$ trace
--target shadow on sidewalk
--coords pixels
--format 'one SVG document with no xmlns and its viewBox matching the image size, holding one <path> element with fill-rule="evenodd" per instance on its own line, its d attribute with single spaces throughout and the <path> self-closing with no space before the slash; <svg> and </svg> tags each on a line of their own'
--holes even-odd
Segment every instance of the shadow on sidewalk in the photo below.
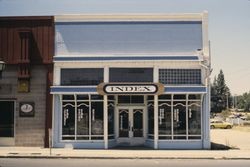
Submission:
<svg viewBox="0 0 250 167">
<path fill-rule="evenodd" d="M 113 148 L 110 149 L 117 150 L 154 150 L 154 149 L 149 147 L 143 146 L 117 146 Z"/>
<path fill-rule="evenodd" d="M 239 148 L 231 146 L 220 144 L 211 142 L 211 150 L 231 150 L 229 149 L 239 150 Z"/>
</svg>

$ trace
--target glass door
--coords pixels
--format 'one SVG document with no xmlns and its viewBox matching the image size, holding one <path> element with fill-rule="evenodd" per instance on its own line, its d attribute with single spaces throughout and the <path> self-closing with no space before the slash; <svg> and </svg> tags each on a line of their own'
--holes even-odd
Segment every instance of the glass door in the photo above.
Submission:
<svg viewBox="0 0 250 167">
<path fill-rule="evenodd" d="M 129 137 L 129 133 L 130 129 L 129 124 L 130 120 L 129 122 L 129 109 L 119 109 L 119 137 L 124 137 L 128 138 Z"/>
<path fill-rule="evenodd" d="M 140 145 L 144 143 L 144 118 L 144 109 L 141 107 L 121 107 L 123 108 L 118 108 L 118 125 L 119 129 L 118 138 L 118 143 L 122 143 L 126 145 Z"/>
<path fill-rule="evenodd" d="M 143 137 L 143 109 L 134 109 L 132 110 L 133 112 L 133 121 L 132 132 L 133 132 L 132 136 L 135 137 Z"/>
</svg>

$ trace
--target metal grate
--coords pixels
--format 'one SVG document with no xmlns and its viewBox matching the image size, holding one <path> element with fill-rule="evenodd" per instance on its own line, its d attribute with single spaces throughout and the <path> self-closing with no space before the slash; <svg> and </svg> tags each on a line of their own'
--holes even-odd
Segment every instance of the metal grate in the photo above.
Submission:
<svg viewBox="0 0 250 167">
<path fill-rule="evenodd" d="M 159 81 L 164 84 L 201 84 L 201 69 L 159 69 Z"/>
</svg>

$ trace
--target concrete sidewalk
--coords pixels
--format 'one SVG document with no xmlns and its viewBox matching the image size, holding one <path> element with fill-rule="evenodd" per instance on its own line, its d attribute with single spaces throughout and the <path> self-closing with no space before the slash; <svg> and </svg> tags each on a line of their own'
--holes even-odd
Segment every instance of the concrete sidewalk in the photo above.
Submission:
<svg viewBox="0 0 250 167">
<path fill-rule="evenodd" d="M 106 159 L 243 159 L 250 160 L 250 150 L 220 150 L 222 151 L 214 150 L 120 150 L 116 149 L 106 150 L 102 150 L 70 149 L 63 149 L 53 148 L 50 155 L 50 149 L 45 148 L 33 147 L 0 147 L 0 158 L 73 158 Z"/>
</svg>

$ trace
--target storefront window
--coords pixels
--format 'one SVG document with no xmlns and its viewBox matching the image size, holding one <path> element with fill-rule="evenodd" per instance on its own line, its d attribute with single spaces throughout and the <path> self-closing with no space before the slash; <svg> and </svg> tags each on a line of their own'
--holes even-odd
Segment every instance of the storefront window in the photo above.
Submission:
<svg viewBox="0 0 250 167">
<path fill-rule="evenodd" d="M 91 105 L 91 126 L 92 124 L 91 131 L 92 136 L 93 134 L 92 139 L 98 138 L 99 139 L 101 138 L 99 137 L 95 137 L 95 135 L 103 135 L 103 102 L 92 102 Z"/>
<path fill-rule="evenodd" d="M 159 140 L 188 140 L 201 139 L 201 103 L 202 103 L 201 99 L 201 95 L 197 94 L 192 94 L 188 95 L 184 94 L 176 94 L 174 95 L 163 95 L 159 96 L 159 112 Z"/>
<path fill-rule="evenodd" d="M 159 115 L 159 139 L 171 139 L 171 101 L 160 101 L 159 104 L 158 117 Z"/>
<path fill-rule="evenodd" d="M 89 135 L 89 102 L 77 102 L 77 139 L 80 140 L 88 140 L 89 138 L 88 133 Z"/>
<path fill-rule="evenodd" d="M 198 135 L 201 135 L 201 106 L 200 102 L 194 101 L 189 101 L 188 104 L 188 129 L 189 139 L 199 139 L 202 137 Z"/>
<path fill-rule="evenodd" d="M 174 101 L 173 106 L 173 123 L 174 135 L 174 139 L 186 139 L 186 106 L 185 101 Z"/>
<path fill-rule="evenodd" d="M 62 122 L 63 128 L 62 135 L 64 136 L 63 139 L 66 140 L 74 140 L 75 138 L 75 103 L 70 101 L 68 102 L 63 102 L 62 115 Z"/>
<path fill-rule="evenodd" d="M 102 140 L 103 138 L 103 97 L 98 95 L 63 95 L 62 102 L 62 138 L 64 140 Z"/>
<path fill-rule="evenodd" d="M 153 101 L 149 101 L 147 105 L 148 107 L 147 106 L 148 110 L 148 138 L 150 139 L 154 139 L 154 103 Z"/>
<path fill-rule="evenodd" d="M 114 104 L 115 104 L 113 100 L 109 100 L 108 103 L 108 136 L 109 134 L 108 138 L 110 139 L 114 139 L 114 122 L 115 124 L 114 117 Z"/>
</svg>

